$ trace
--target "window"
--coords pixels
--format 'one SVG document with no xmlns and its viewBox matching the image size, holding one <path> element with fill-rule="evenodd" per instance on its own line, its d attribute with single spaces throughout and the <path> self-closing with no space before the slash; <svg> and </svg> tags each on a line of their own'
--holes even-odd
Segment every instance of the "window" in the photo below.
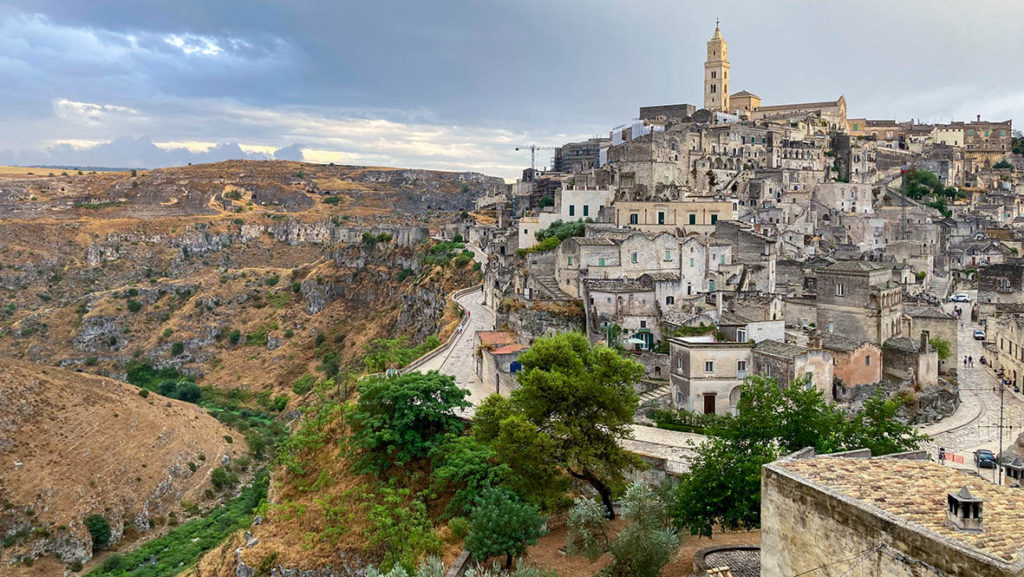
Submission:
<svg viewBox="0 0 1024 577">
<path fill-rule="evenodd" d="M 569 208 L 569 216 L 574 216 L 575 214 L 575 207 L 574 205 L 570 205 Z"/>
<path fill-rule="evenodd" d="M 1005 130 L 1000 130 L 1000 136 L 1005 138 L 1006 134 Z"/>
<path fill-rule="evenodd" d="M 837 283 L 835 286 L 835 292 L 836 296 L 840 296 L 840 297 L 844 296 L 844 285 L 841 283 Z"/>
<path fill-rule="evenodd" d="M 711 93 L 716 93 L 716 86 L 715 84 L 711 84 Z"/>
<path fill-rule="evenodd" d="M 524 235 L 528 235 L 528 229 L 523 229 L 523 233 Z"/>
<path fill-rule="evenodd" d="M 605 258 L 598 258 L 598 266 L 605 266 Z"/>
<path fill-rule="evenodd" d="M 737 362 L 737 371 L 742 375 L 746 370 L 746 361 L 742 360 L 741 360 Z"/>
<path fill-rule="evenodd" d="M 687 295 L 692 295 L 692 284 L 688 284 L 687 287 Z"/>
<path fill-rule="evenodd" d="M 715 292 L 715 281 L 713 280 L 709 280 L 709 292 Z"/>
<path fill-rule="evenodd" d="M 670 305 L 674 304 L 674 296 L 666 296 L 666 305 Z"/>
<path fill-rule="evenodd" d="M 583 205 L 583 215 L 584 217 L 589 216 L 589 205 Z"/>
<path fill-rule="evenodd" d="M 870 356 L 866 355 L 865 358 L 865 366 L 870 366 Z"/>
<path fill-rule="evenodd" d="M 634 213 L 633 213 L 629 215 L 629 224 L 634 225 L 638 224 L 638 214 Z"/>
<path fill-rule="evenodd" d="M 853 130 L 855 131 L 859 130 L 859 126 L 858 123 L 854 123 L 853 126 Z"/>
<path fill-rule="evenodd" d="M 631 255 L 631 262 L 633 263 L 637 263 L 638 261 L 638 254 L 637 252 L 633 252 Z"/>
<path fill-rule="evenodd" d="M 744 329 L 738 329 L 737 332 L 737 342 L 747 342 L 747 331 Z"/>
<path fill-rule="evenodd" d="M 716 224 L 718 220 L 718 215 L 713 213 L 711 216 L 711 224 Z"/>
<path fill-rule="evenodd" d="M 645 320 L 641 320 L 640 323 L 640 328 L 642 329 L 647 327 L 646 322 Z"/>
<path fill-rule="evenodd" d="M 831 335 L 834 331 L 834 325 L 832 321 L 827 322 L 827 332 Z"/>
<path fill-rule="evenodd" d="M 659 226 L 665 224 L 665 213 L 660 211 L 657 214 L 658 222 Z"/>
<path fill-rule="evenodd" d="M 695 265 L 695 259 L 691 257 L 690 260 L 689 265 L 690 267 L 694 267 Z"/>
<path fill-rule="evenodd" d="M 724 253 L 721 257 L 720 264 L 725 265 L 726 263 L 726 256 Z"/>
<path fill-rule="evenodd" d="M 666 261 L 670 261 L 672 260 L 671 251 L 667 250 L 666 249 L 664 256 L 664 260 Z"/>
<path fill-rule="evenodd" d="M 573 259 L 572 257 L 568 257 L 568 265 L 571 266 L 573 265 Z"/>
<path fill-rule="evenodd" d="M 713 373 L 714 371 L 714 365 L 713 361 L 706 361 L 705 364 L 705 372 L 708 373 Z"/>
<path fill-rule="evenodd" d="M 691 225 L 695 225 L 696 223 L 696 214 L 691 212 L 688 216 L 690 226 Z"/>
</svg>

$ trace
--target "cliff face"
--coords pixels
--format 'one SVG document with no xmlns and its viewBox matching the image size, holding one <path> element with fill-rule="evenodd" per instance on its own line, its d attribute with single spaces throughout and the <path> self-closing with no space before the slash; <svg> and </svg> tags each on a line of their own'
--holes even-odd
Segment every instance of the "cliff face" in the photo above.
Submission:
<svg viewBox="0 0 1024 577">
<path fill-rule="evenodd" d="M 11 538 L 13 544 L 0 550 L 0 567 L 23 557 L 57 555 L 66 562 L 87 561 L 92 555 L 92 541 L 83 521 L 91 514 L 102 514 L 110 521 L 114 543 L 127 534 L 142 535 L 161 528 L 168 516 L 180 514 L 182 500 L 198 502 L 212 468 L 244 454 L 244 445 L 226 443 L 225 436 L 233 432 L 197 406 L 160 397 L 142 398 L 135 387 L 107 379 L 0 358 L 0 430 L 0 459 L 4 463 L 0 477 L 0 535 Z"/>
<path fill-rule="evenodd" d="M 0 179 L 0 408 L 0 461 L 0 485 L 0 536 L 17 536 L 16 546 L 0 548 L 0 567 L 22 557 L 35 559 L 35 570 L 57 572 L 92 555 L 82 519 L 97 512 L 110 519 L 115 541 L 125 535 L 145 538 L 174 516 L 182 520 L 196 513 L 192 507 L 210 486 L 209 470 L 245 449 L 244 435 L 220 425 L 199 408 L 153 394 L 143 399 L 135 388 L 109 379 L 125 379 L 129 363 L 145 363 L 156 369 L 173 368 L 223 396 L 271 413 L 270 400 L 285 402 L 279 414 L 292 419 L 311 395 L 293 391 L 293 383 L 305 374 L 323 377 L 334 364 L 341 383 L 350 371 L 359 372 L 367 347 L 374 339 L 405 337 L 412 346 L 454 323 L 446 298 L 451 291 L 479 282 L 479 273 L 455 249 L 436 252 L 428 231 L 455 222 L 483 189 L 501 181 L 478 175 L 408 170 L 239 162 L 145 172 Z M 14 575 L 31 573 L 20 565 Z"/>
</svg>

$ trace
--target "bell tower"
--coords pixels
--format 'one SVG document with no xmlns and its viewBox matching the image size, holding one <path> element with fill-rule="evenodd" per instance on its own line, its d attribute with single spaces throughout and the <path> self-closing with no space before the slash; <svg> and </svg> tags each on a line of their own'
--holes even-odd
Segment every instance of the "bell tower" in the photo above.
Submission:
<svg viewBox="0 0 1024 577">
<path fill-rule="evenodd" d="M 716 28 L 712 37 L 707 44 L 707 58 L 705 63 L 704 102 L 704 108 L 711 111 L 728 112 L 730 104 L 729 99 L 729 88 L 730 84 L 729 73 L 730 66 L 727 56 L 727 43 L 723 38 L 720 31 L 718 22 L 716 19 Z"/>
</svg>

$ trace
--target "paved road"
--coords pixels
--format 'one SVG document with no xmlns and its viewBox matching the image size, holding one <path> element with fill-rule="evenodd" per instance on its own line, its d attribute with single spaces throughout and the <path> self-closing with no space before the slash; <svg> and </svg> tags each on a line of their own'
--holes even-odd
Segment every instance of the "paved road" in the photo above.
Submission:
<svg viewBox="0 0 1024 577">
<path fill-rule="evenodd" d="M 918 428 L 934 439 L 926 446 L 932 455 L 937 454 L 938 447 L 942 446 L 949 452 L 965 456 L 964 468 L 973 470 L 973 451 L 983 448 L 998 452 L 999 446 L 999 435 L 1000 395 L 998 381 L 991 369 L 980 364 L 979 359 L 985 353 L 980 341 L 973 339 L 973 332 L 981 326 L 967 320 L 959 331 L 958 338 L 959 358 L 957 362 L 961 400 L 961 405 L 955 414 L 937 423 Z M 1003 424 L 1013 429 L 1003 429 L 1003 446 L 1004 450 L 1012 445 L 1024 424 L 1024 401 L 1009 391 L 1004 391 L 1004 412 Z M 974 367 L 963 368 L 963 358 L 969 355 L 974 358 Z M 983 470 L 983 476 L 992 479 L 995 471 Z M 948 303 L 943 307 L 950 312 L 954 306 Z M 969 292 L 973 302 L 977 294 Z M 970 307 L 965 302 L 961 307 L 966 310 Z"/>
<path fill-rule="evenodd" d="M 419 372 L 437 371 L 454 376 L 459 387 L 470 390 L 469 400 L 474 407 L 480 404 L 487 396 L 495 391 L 486 389 L 476 373 L 475 342 L 475 332 L 494 330 L 495 314 L 483 304 L 483 291 L 474 291 L 455 300 L 469 313 L 469 321 L 458 335 L 452 348 L 444 355 L 439 356 L 418 367 Z M 466 246 L 475 253 L 477 260 L 485 261 L 487 256 L 471 245 Z M 472 409 L 468 413 L 469 417 L 474 413 Z"/>
</svg>

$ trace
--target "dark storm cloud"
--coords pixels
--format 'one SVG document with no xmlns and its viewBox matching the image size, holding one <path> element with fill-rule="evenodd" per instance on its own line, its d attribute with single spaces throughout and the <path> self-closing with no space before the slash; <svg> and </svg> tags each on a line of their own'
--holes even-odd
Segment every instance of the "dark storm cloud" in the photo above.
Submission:
<svg viewBox="0 0 1024 577">
<path fill-rule="evenodd" d="M 511 149 L 518 144 L 550 144 L 604 133 L 635 115 L 637 105 L 701 101 L 703 49 L 718 16 L 729 44 L 734 89 L 755 92 L 766 104 L 847 97 L 850 116 L 933 119 L 1007 118 L 1024 110 L 1024 78 L 1015 72 L 1024 48 L 1024 5 L 991 1 L 912 0 L 842 3 L 799 1 L 694 3 L 664 0 L 646 2 L 499 0 L 485 2 L 205 0 L 98 1 L 94 0 L 0 0 L 0 148 L 17 152 L 0 161 L 71 152 L 47 147 L 69 142 L 77 152 L 88 144 L 150 135 L 164 152 L 183 142 L 194 152 L 232 141 L 265 155 L 301 141 L 307 158 L 448 168 L 474 168 L 511 177 L 526 160 Z"/>
</svg>

